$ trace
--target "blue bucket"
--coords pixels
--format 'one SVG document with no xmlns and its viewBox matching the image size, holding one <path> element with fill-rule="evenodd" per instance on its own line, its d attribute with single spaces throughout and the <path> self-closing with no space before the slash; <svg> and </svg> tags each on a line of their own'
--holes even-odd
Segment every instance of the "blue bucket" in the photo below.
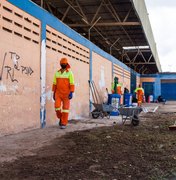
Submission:
<svg viewBox="0 0 176 180">
<path fill-rule="evenodd" d="M 128 107 L 132 106 L 132 94 L 129 93 L 125 93 L 124 96 L 124 104 L 127 108 Z"/>
<path fill-rule="evenodd" d="M 118 116 L 119 114 L 119 113 L 118 109 L 120 104 L 120 100 L 121 96 L 118 94 L 108 94 L 108 104 L 112 105 L 114 107 L 112 112 L 109 114 L 112 116 Z"/>
</svg>

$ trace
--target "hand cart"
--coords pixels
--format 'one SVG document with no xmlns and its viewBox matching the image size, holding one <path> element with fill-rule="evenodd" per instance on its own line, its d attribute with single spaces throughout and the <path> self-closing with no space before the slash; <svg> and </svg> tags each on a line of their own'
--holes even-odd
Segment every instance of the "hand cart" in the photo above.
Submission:
<svg viewBox="0 0 176 180">
<path fill-rule="evenodd" d="M 110 118 L 110 114 L 113 110 L 115 108 L 111 105 L 105 104 L 100 104 L 92 103 L 95 108 L 91 113 L 93 118 L 96 119 L 99 117 L 103 118 L 106 117 L 109 119 Z"/>
<path fill-rule="evenodd" d="M 122 118 L 122 124 L 125 124 L 126 120 L 130 120 L 131 124 L 134 126 L 140 125 L 139 124 L 139 122 L 140 120 L 138 115 L 142 112 L 142 108 L 140 107 L 121 107 L 118 109 L 120 114 Z"/>
<path fill-rule="evenodd" d="M 93 101 L 92 103 L 95 109 L 91 112 L 92 118 L 97 119 L 99 117 L 103 118 L 106 117 L 109 119 L 110 117 L 110 113 L 113 111 L 114 107 L 112 105 L 104 103 L 103 100 L 103 99 L 100 95 L 97 88 L 96 87 L 95 83 L 93 82 L 95 81 L 89 81 L 89 86 L 90 88 Z"/>
</svg>

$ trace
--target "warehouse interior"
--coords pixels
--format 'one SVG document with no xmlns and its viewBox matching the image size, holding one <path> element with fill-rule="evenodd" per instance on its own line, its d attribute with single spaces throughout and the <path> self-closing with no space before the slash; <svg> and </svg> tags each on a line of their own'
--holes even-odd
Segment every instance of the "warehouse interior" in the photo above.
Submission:
<svg viewBox="0 0 176 180">
<path fill-rule="evenodd" d="M 57 0 L 32 0 L 37 4 L 42 7 L 55 16 L 61 21 L 70 27 L 108 53 L 111 54 L 119 60 L 140 74 L 153 74 L 161 72 L 161 68 L 154 38 L 144 2 L 125 0 L 74 0 L 76 1 L 68 0 L 59 1 Z M 140 9 L 141 5 L 143 7 L 143 11 L 141 13 Z"/>
</svg>

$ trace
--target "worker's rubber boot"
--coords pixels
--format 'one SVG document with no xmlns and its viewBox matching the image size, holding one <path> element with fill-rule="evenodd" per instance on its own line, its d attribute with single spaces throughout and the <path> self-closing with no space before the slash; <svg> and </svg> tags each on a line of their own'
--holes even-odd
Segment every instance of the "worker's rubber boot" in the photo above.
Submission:
<svg viewBox="0 0 176 180">
<path fill-rule="evenodd" d="M 60 128 L 61 129 L 66 129 L 66 126 L 65 125 L 61 125 Z"/>
<path fill-rule="evenodd" d="M 59 126 L 63 125 L 61 123 L 61 119 L 59 119 Z"/>
</svg>

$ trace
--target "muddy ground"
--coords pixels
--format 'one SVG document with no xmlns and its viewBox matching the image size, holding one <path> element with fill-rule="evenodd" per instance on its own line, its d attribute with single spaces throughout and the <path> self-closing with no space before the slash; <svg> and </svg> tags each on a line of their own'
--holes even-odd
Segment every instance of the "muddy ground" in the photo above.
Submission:
<svg viewBox="0 0 176 180">
<path fill-rule="evenodd" d="M 111 126 L 105 127 L 93 127 L 95 128 L 81 131 L 68 132 L 64 135 L 61 136 L 56 134 L 49 143 L 44 143 L 41 147 L 35 148 L 29 153 L 19 157 L 15 160 L 7 162 L 5 161 L 1 161 L 0 166 L 0 179 L 61 179 L 65 180 L 69 179 L 73 180 L 80 179 L 99 179 L 103 180 L 116 179 L 123 180 L 130 179 L 134 180 L 157 179 L 176 179 L 176 131 L 169 131 L 167 127 L 175 122 L 176 118 L 174 107 L 172 112 L 165 111 L 170 105 L 164 107 L 162 106 L 154 113 L 142 113 L 141 120 L 139 126 L 133 127 L 128 124 L 123 126 L 118 123 L 112 122 Z M 75 126 L 80 124 L 76 121 L 69 122 Z"/>
</svg>

